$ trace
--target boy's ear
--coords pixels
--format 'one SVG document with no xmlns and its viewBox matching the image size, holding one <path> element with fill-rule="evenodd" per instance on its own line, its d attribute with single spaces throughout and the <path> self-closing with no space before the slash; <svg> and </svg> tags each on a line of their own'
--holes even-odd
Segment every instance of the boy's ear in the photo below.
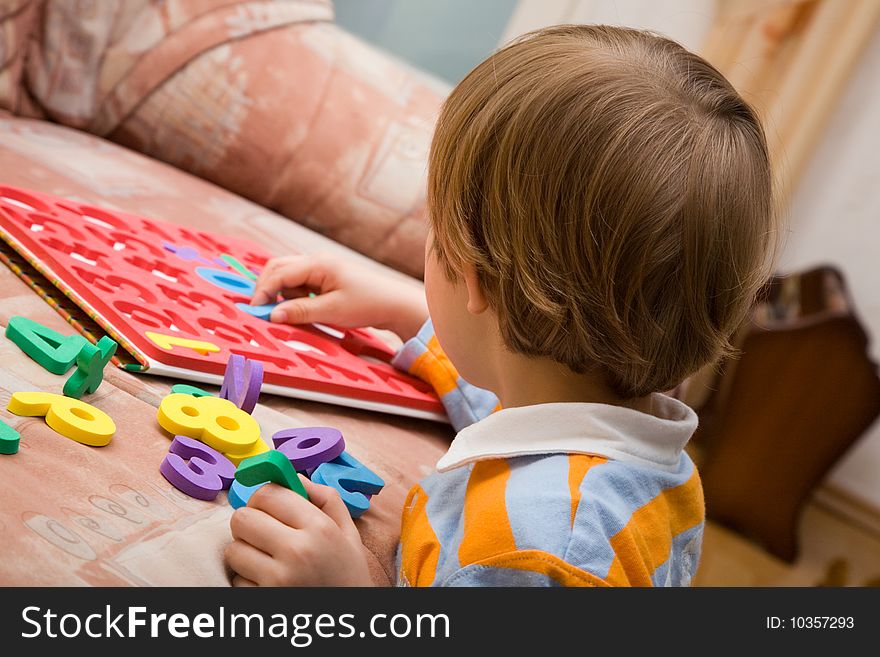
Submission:
<svg viewBox="0 0 880 657">
<path fill-rule="evenodd" d="M 472 314 L 478 315 L 490 308 L 478 276 L 474 267 L 468 263 L 464 263 L 461 272 L 466 288 L 468 297 L 467 310 Z"/>
</svg>

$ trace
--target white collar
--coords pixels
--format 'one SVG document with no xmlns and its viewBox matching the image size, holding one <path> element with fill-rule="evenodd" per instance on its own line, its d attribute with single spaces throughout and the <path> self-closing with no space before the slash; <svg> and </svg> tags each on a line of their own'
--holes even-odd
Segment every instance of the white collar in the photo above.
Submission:
<svg viewBox="0 0 880 657">
<path fill-rule="evenodd" d="M 698 420 L 695 412 L 683 403 L 665 395 L 657 393 L 651 395 L 651 414 L 623 407 L 597 403 L 551 403 L 502 409 L 459 432 L 447 452 L 437 463 L 437 469 L 441 472 L 476 461 L 504 457 L 560 453 L 573 453 L 595 455 L 672 471 L 677 468 L 683 448 L 697 427 Z"/>
</svg>

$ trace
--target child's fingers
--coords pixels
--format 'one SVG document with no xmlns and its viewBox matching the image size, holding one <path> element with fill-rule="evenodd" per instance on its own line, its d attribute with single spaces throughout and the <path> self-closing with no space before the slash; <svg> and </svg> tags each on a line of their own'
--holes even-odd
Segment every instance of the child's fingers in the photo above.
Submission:
<svg viewBox="0 0 880 657">
<path fill-rule="evenodd" d="M 294 529 L 305 529 L 322 521 L 324 515 L 308 500 L 290 490 L 275 484 L 270 483 L 260 488 L 251 495 L 247 507 L 261 511 L 287 526 Z M 300 479 L 305 484 L 306 479 L 300 475 Z"/>
<path fill-rule="evenodd" d="M 264 582 L 274 571 L 276 567 L 275 561 L 269 555 L 242 541 L 236 539 L 226 547 L 224 555 L 227 564 L 237 575 L 256 583 Z"/>
<path fill-rule="evenodd" d="M 257 587 L 258 585 L 254 582 L 238 575 L 235 575 L 232 580 L 232 587 Z"/>
<path fill-rule="evenodd" d="M 331 487 L 314 483 L 309 480 L 304 479 L 303 483 L 312 504 L 318 508 L 331 518 L 339 527 L 345 531 L 352 529 L 357 532 L 348 510 L 337 491 Z"/>
<path fill-rule="evenodd" d="M 249 507 L 242 507 L 235 511 L 230 520 L 230 529 L 234 539 L 241 540 L 263 552 L 273 556 L 279 554 L 291 539 L 291 529 L 263 511 Z"/>
<path fill-rule="evenodd" d="M 281 267 L 293 260 L 302 257 L 298 255 L 296 256 L 290 256 L 275 258 L 269 260 L 258 275 L 255 283 L 255 290 L 259 290 L 263 287 L 265 287 L 266 280 Z"/>
<path fill-rule="evenodd" d="M 303 286 L 320 290 L 325 279 L 326 271 L 321 264 L 322 260 L 315 256 L 292 256 L 283 263 L 261 274 L 256 281 L 254 294 L 251 301 L 252 305 L 260 305 L 272 302 L 283 288 L 293 288 Z"/>
<path fill-rule="evenodd" d="M 338 323 L 339 315 L 338 293 L 330 292 L 312 297 L 305 296 L 285 301 L 272 310 L 270 318 L 272 322 L 292 324 L 304 324 L 316 322 L 333 323 Z"/>
<path fill-rule="evenodd" d="M 284 299 L 290 299 L 302 297 L 307 297 L 311 291 L 310 289 L 304 286 L 299 286 L 291 288 L 283 288 L 280 292 Z M 274 302 L 274 298 L 270 301 Z"/>
</svg>

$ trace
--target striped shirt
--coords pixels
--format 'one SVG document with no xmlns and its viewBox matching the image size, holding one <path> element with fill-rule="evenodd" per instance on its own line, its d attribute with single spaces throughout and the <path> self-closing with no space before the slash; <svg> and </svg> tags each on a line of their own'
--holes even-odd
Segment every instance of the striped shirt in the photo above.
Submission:
<svg viewBox="0 0 880 657">
<path fill-rule="evenodd" d="M 429 321 L 416 337 L 404 344 L 394 363 L 435 386 L 458 433 L 447 454 L 438 461 L 436 472 L 411 490 L 404 507 L 398 556 L 398 584 L 417 586 L 688 586 L 698 565 L 704 521 L 702 489 L 695 466 L 683 449 L 696 427 L 696 414 L 684 404 L 661 394 L 651 396 L 651 414 L 622 407 L 591 403 L 553 403 L 499 410 L 496 397 L 462 381 L 438 345 Z"/>
</svg>

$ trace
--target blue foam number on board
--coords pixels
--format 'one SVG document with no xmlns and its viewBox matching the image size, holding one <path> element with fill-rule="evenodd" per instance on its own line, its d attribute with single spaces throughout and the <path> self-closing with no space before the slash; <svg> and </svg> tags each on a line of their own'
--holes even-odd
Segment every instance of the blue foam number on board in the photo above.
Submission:
<svg viewBox="0 0 880 657">
<path fill-rule="evenodd" d="M 234 293 L 246 296 L 252 296 L 255 289 L 255 283 L 244 277 L 230 272 L 204 267 L 197 267 L 196 272 L 200 277 L 220 288 Z"/>
<path fill-rule="evenodd" d="M 346 451 L 331 461 L 319 465 L 311 475 L 311 480 L 315 483 L 333 487 L 338 491 L 352 518 L 356 518 L 363 514 L 369 507 L 370 501 L 367 495 L 371 496 L 380 492 L 384 486 L 384 481 Z"/>
<path fill-rule="evenodd" d="M 256 490 L 265 485 L 265 482 L 252 486 L 246 486 L 235 479 L 232 483 L 227 496 L 229 503 L 234 509 L 237 509 L 246 506 L 249 499 Z"/>
<path fill-rule="evenodd" d="M 269 321 L 272 310 L 280 304 L 269 304 L 254 306 L 244 303 L 236 303 L 235 305 L 241 310 L 253 316 L 264 320 Z"/>
</svg>

